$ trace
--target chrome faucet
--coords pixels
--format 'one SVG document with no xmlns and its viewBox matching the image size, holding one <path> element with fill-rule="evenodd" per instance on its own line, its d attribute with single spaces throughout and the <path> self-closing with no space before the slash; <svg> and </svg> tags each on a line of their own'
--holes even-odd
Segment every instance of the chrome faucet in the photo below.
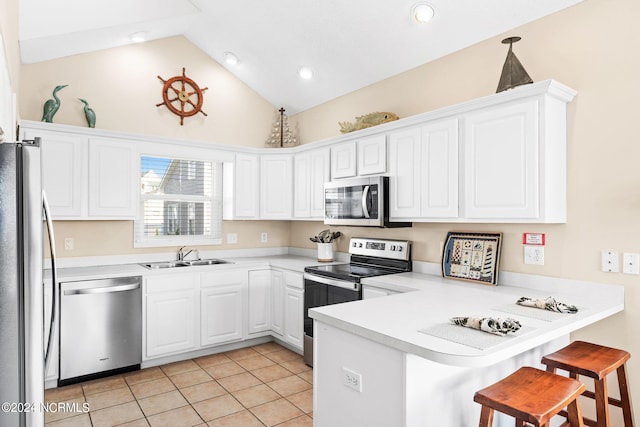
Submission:
<svg viewBox="0 0 640 427">
<path fill-rule="evenodd" d="M 186 253 L 183 252 L 185 246 L 181 247 L 177 250 L 177 259 L 178 261 L 182 261 L 186 258 L 185 257 L 189 255 L 193 250 L 190 250 Z"/>
</svg>

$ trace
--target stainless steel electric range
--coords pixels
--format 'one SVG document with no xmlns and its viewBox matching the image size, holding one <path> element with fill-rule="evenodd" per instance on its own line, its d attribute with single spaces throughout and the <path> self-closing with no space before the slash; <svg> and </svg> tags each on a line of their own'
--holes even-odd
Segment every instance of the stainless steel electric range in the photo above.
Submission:
<svg viewBox="0 0 640 427">
<path fill-rule="evenodd" d="M 313 366 L 313 321 L 308 314 L 308 309 L 322 306 L 358 300 L 362 299 L 361 279 L 371 277 L 411 271 L 412 267 L 411 256 L 411 242 L 404 240 L 396 240 L 361 238 L 352 238 L 349 243 L 350 263 L 307 266 L 304 270 L 304 360 L 307 365 Z"/>
</svg>

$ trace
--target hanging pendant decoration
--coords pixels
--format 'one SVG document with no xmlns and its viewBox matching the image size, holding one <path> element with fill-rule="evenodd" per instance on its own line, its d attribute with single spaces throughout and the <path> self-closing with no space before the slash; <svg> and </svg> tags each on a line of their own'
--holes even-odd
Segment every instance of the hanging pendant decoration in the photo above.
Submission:
<svg viewBox="0 0 640 427">
<path fill-rule="evenodd" d="M 288 116 L 283 113 L 287 110 L 280 108 L 272 125 L 270 134 L 265 142 L 265 147 L 292 147 L 298 145 L 297 138 L 294 131 L 290 127 L 288 123 Z"/>
<path fill-rule="evenodd" d="M 524 68 L 519 60 L 513 52 L 512 47 L 513 43 L 520 41 L 522 37 L 515 36 L 506 38 L 501 42 L 504 44 L 509 44 L 509 49 L 502 71 L 496 93 L 498 93 L 515 87 L 521 85 L 534 83 L 533 81 Z"/>
<path fill-rule="evenodd" d="M 184 67 L 182 67 L 182 76 L 174 76 L 165 81 L 162 77 L 157 76 L 164 84 L 162 90 L 162 94 L 163 102 L 155 105 L 158 107 L 164 105 L 173 113 L 180 116 L 180 124 L 183 125 L 183 121 L 185 117 L 190 117 L 200 113 L 207 117 L 207 114 L 202 109 L 204 99 L 203 94 L 208 88 L 206 87 L 201 89 L 193 80 L 186 76 Z"/>
</svg>

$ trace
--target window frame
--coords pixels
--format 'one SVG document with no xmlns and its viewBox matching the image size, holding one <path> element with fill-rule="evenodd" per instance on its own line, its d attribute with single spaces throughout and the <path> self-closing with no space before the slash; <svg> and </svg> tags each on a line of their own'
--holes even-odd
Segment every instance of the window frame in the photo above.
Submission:
<svg viewBox="0 0 640 427">
<path fill-rule="evenodd" d="M 187 246 L 220 245 L 223 243 L 223 169 L 228 156 L 219 151 L 164 144 L 144 144 L 139 150 L 137 155 L 138 179 L 138 199 L 139 206 L 138 213 L 133 225 L 133 248 L 141 248 Z M 173 195 L 157 197 L 145 197 L 142 191 L 141 161 L 143 157 L 158 157 L 186 161 L 198 161 L 219 163 L 219 169 L 212 172 L 212 191 L 210 197 L 181 195 L 179 201 L 188 203 L 205 201 L 211 203 L 211 222 L 212 236 L 197 236 L 191 235 L 163 236 L 156 238 L 146 236 L 139 230 L 144 230 L 144 201 L 149 200 L 179 200 Z M 214 235 L 217 230 L 220 236 Z"/>
</svg>

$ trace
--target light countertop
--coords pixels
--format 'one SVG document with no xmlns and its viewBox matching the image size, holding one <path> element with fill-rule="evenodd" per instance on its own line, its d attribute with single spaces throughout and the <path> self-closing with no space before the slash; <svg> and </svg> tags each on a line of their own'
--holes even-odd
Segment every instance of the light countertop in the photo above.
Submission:
<svg viewBox="0 0 640 427">
<path fill-rule="evenodd" d="M 310 316 L 316 320 L 399 350 L 437 362 L 457 366 L 487 366 L 511 357 L 624 310 L 624 287 L 616 285 L 609 285 L 537 276 L 526 276 L 522 283 L 491 286 L 451 280 L 436 276 L 411 272 L 365 279 L 362 283 L 406 293 L 384 297 L 322 307 L 310 310 Z M 449 318 L 458 316 L 472 316 L 501 318 L 510 317 L 520 321 L 522 327 L 518 334 L 502 338 L 503 342 L 481 349 L 447 339 L 419 332 L 420 329 L 450 325 Z M 515 305 L 515 301 L 522 296 L 541 298 L 552 296 L 559 301 L 578 306 L 579 310 L 577 314 L 563 314 L 550 321 L 503 311 Z M 508 276 L 507 278 L 518 279 L 518 275 Z M 475 330 L 467 332 L 485 334 Z M 545 310 L 528 308 L 537 312 Z"/>
</svg>

